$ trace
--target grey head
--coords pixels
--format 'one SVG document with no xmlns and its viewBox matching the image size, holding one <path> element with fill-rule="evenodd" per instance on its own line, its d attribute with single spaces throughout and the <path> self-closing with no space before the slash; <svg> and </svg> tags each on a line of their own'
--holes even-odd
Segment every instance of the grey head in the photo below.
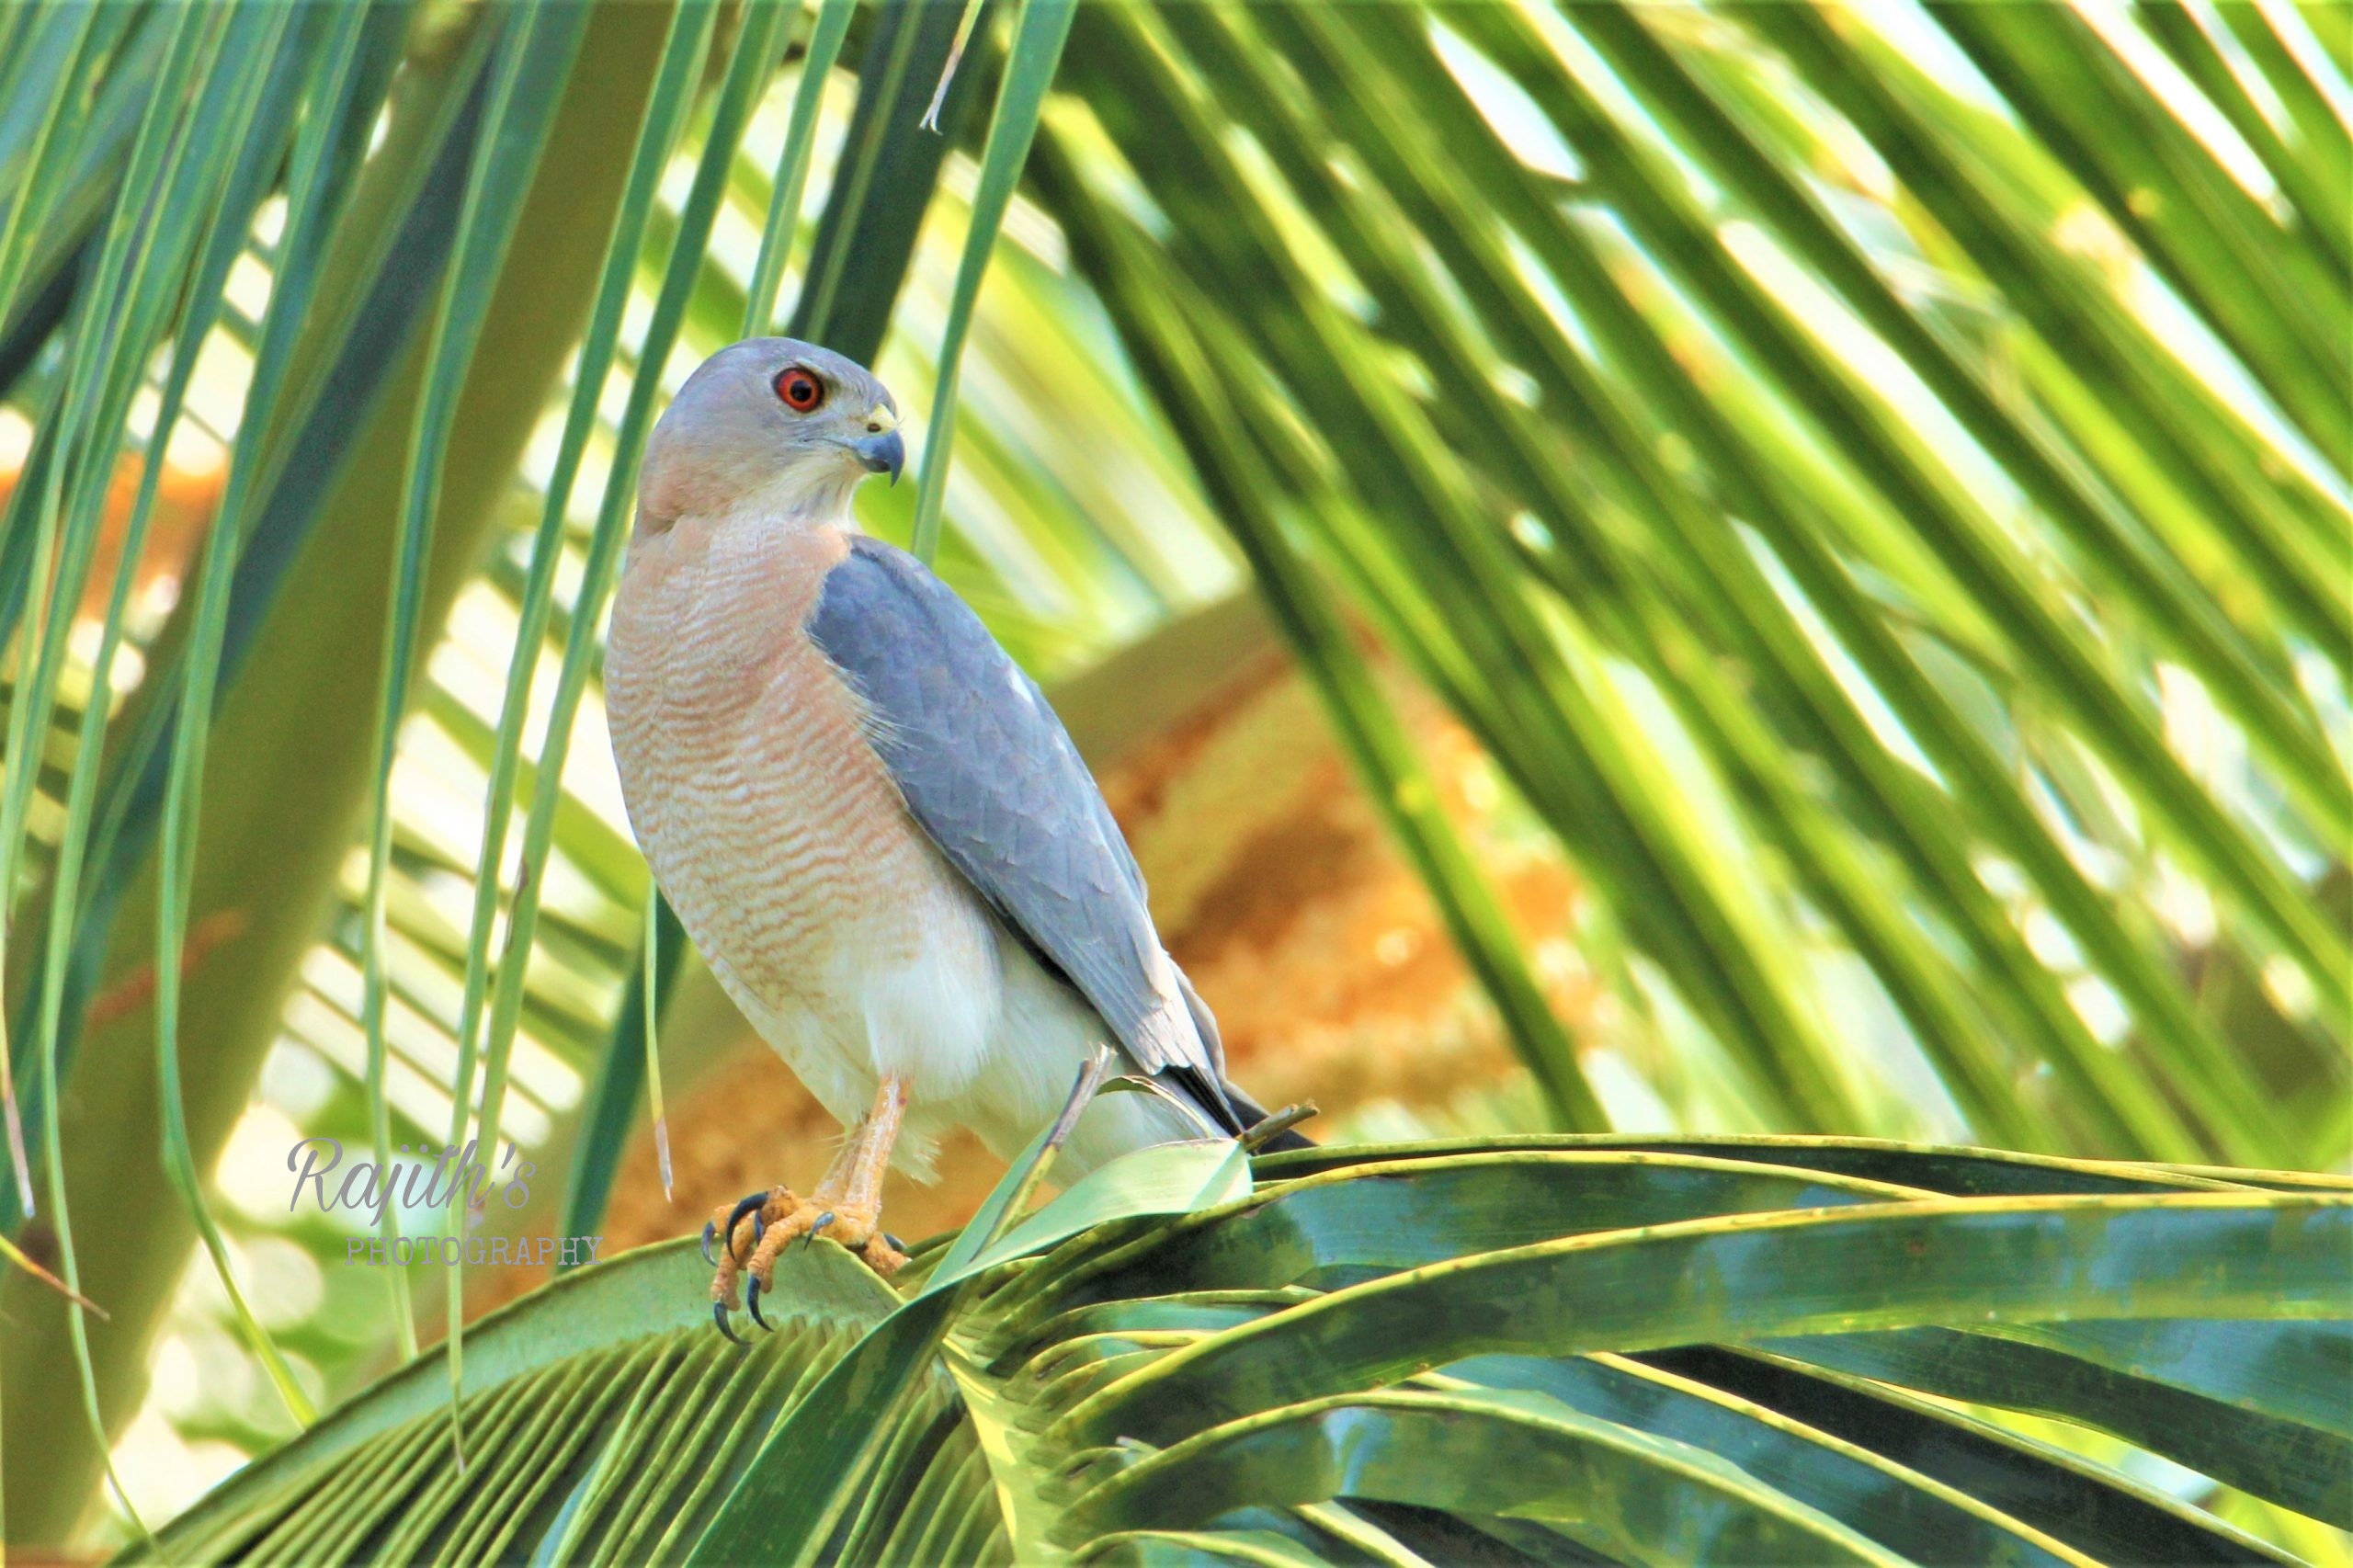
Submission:
<svg viewBox="0 0 2353 1568">
<path fill-rule="evenodd" d="M 710 515 L 751 506 L 784 517 L 831 522 L 846 517 L 851 491 L 870 473 L 887 473 L 895 483 L 905 460 L 894 400 L 867 369 L 823 347 L 788 338 L 767 337 L 742 340 L 712 355 L 689 377 L 649 437 L 639 486 L 640 525 L 660 528 L 688 514 Z"/>
</svg>

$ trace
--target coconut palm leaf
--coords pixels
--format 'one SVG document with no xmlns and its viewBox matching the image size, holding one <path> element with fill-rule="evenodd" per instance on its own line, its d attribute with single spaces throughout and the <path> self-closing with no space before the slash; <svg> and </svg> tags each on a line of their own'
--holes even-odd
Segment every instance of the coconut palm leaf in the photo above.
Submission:
<svg viewBox="0 0 2353 1568">
<path fill-rule="evenodd" d="M 2344 1517 L 2353 1348 L 2346 1317 L 2353 1185 L 2270 1188 L 2257 1172 L 2212 1175 L 1829 1139 L 1692 1141 L 1637 1151 L 1621 1140 L 1555 1137 L 1267 1156 L 1233 1197 L 1215 1144 L 1148 1152 L 1099 1171 L 987 1252 L 928 1244 L 896 1292 L 829 1243 L 788 1253 L 774 1292 L 776 1331 L 743 1352 L 710 1331 L 690 1245 L 661 1245 L 574 1274 L 484 1321 L 470 1336 L 464 1410 L 472 1461 L 461 1474 L 438 1430 L 431 1360 L 402 1371 L 230 1483 L 161 1534 L 173 1560 L 637 1561 L 1461 1561 L 1468 1545 L 1506 1561 L 2279 1561 L 2274 1550 L 2199 1509 L 2020 1427 L 2027 1411 L 2209 1467 L 2279 1506 Z M 2223 1425 L 2163 1419 L 2188 1399 L 2233 1413 Z"/>
<path fill-rule="evenodd" d="M 2127 277 L 2099 276 L 2046 237 L 2073 203 L 2116 180 L 2031 141 L 2081 68 L 2119 94 L 2131 78 L 2086 28 L 1938 11 L 2023 105 L 1956 104 L 1871 26 L 1807 6 L 1669 13 L 1610 6 L 1343 12 L 1206 6 L 1083 12 L 1063 74 L 1075 97 L 1041 160 L 1040 188 L 1203 473 L 1262 500 L 1228 521 L 1332 572 L 1473 727 L 1779 1116 L 1848 1119 L 1875 1096 L 1809 973 L 1762 950 L 1803 950 L 1790 922 L 1828 921 L 1864 961 L 1970 1119 L 2019 1146 L 2259 1153 L 2296 1144 L 2247 1063 L 2199 1017 L 2161 933 L 2095 880 L 2084 834 L 2135 864 L 2185 866 L 2226 907 L 2225 934 L 2304 972 L 2334 1024 L 2346 936 L 2275 846 L 2342 836 L 2346 764 L 2323 737 L 2335 701 L 2296 672 L 2345 648 L 2342 582 L 2318 604 L 2315 546 L 2342 555 L 2347 475 L 2243 385 L 2173 357 Z M 2266 804 L 2205 778 L 2165 736 L 2164 684 L 2187 672 L 2279 770 Z M 2287 276 L 2313 265 L 2299 224 L 2217 198 L 2204 247 L 2268 244 Z M 2065 927 L 2079 975 L 2124 1006 L 2129 1051 L 2019 920 L 2029 907 Z M 2063 381 L 2110 361 L 2136 392 L 2096 431 Z M 2134 812 L 2120 839 L 2093 824 L 2069 776 L 2086 759 Z M 2225 177 L 2213 152 L 2175 124 L 2176 104 L 2135 89 L 2201 187 Z M 1628 684 L 1675 715 L 1668 730 L 1619 722 Z M 2297 349 L 2278 384 L 2344 389 Z M 2047 1106 L 2018 1092 L 2020 1071 L 2052 1072 L 2067 1087 Z M 2335 278 L 2306 291 L 2322 338 L 2345 291 Z M 2215 318 L 2216 339 L 2245 357 L 2270 338 Z M 2022 875 L 2007 894 L 1985 880 L 1989 853 Z M 1534 166 L 1547 132 L 1573 176 Z M 2018 41 L 2046 25 L 2066 48 Z"/>
</svg>

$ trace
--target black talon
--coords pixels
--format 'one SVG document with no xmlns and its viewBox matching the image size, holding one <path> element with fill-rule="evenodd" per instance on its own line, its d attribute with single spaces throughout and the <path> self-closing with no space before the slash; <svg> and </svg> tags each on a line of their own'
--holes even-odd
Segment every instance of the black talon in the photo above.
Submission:
<svg viewBox="0 0 2353 1568">
<path fill-rule="evenodd" d="M 716 1233 L 715 1221 L 707 1221 L 701 1235 L 701 1254 L 707 1266 L 716 1267 L 716 1260 L 712 1253 L 712 1245 Z"/>
<path fill-rule="evenodd" d="M 831 1224 L 835 1220 L 835 1214 L 832 1211 L 826 1211 L 819 1216 L 812 1224 L 802 1239 L 804 1249 L 813 1240 L 817 1233 Z"/>
<path fill-rule="evenodd" d="M 894 1250 L 903 1254 L 908 1251 L 907 1244 L 895 1235 L 889 1233 L 883 1233 L 883 1238 L 887 1244 Z"/>
<path fill-rule="evenodd" d="M 759 1309 L 760 1283 L 756 1274 L 748 1278 L 746 1296 L 749 1313 L 753 1320 L 765 1331 L 774 1333 L 775 1329 L 762 1315 Z"/>
<path fill-rule="evenodd" d="M 746 1214 L 756 1214 L 766 1202 L 766 1193 L 750 1195 L 740 1200 L 731 1211 L 726 1225 L 727 1246 L 731 1256 L 737 1256 L 733 1238 L 735 1229 Z"/>
<path fill-rule="evenodd" d="M 742 1346 L 748 1348 L 748 1344 L 734 1333 L 729 1322 L 728 1306 L 723 1302 L 715 1302 L 712 1309 L 714 1321 L 719 1330 L 725 1337 Z"/>
</svg>

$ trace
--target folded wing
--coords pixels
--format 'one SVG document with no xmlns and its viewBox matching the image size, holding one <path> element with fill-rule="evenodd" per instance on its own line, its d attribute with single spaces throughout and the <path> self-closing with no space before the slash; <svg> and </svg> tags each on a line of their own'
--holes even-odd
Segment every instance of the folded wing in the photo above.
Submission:
<svg viewBox="0 0 2353 1568">
<path fill-rule="evenodd" d="M 1088 1000 L 1134 1063 L 1185 1091 L 1219 1126 L 1242 1131 L 1211 1022 L 1160 941 L 1147 907 L 1142 877 L 1091 775 L 1047 699 L 961 599 L 912 555 L 863 535 L 828 576 L 806 630 L 864 701 L 873 741 L 913 816 L 949 862 L 1040 960 Z"/>
</svg>

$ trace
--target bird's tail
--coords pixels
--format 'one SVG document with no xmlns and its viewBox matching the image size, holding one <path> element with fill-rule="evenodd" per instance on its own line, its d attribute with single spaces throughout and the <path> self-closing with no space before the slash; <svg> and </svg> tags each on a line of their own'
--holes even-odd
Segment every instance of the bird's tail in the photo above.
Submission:
<svg viewBox="0 0 2353 1568">
<path fill-rule="evenodd" d="M 1169 1074 L 1187 1078 L 1194 1098 L 1214 1118 L 1238 1137 L 1247 1138 L 1251 1129 L 1269 1119 L 1267 1110 L 1224 1075 L 1224 1058 L 1221 1036 L 1214 1017 L 1183 971 L 1171 961 L 1169 965 L 1208 1057 L 1217 1072 L 1214 1084 L 1199 1074 Z M 1270 1153 L 1316 1146 L 1313 1141 L 1287 1127 L 1255 1146 L 1257 1153 Z"/>
</svg>

